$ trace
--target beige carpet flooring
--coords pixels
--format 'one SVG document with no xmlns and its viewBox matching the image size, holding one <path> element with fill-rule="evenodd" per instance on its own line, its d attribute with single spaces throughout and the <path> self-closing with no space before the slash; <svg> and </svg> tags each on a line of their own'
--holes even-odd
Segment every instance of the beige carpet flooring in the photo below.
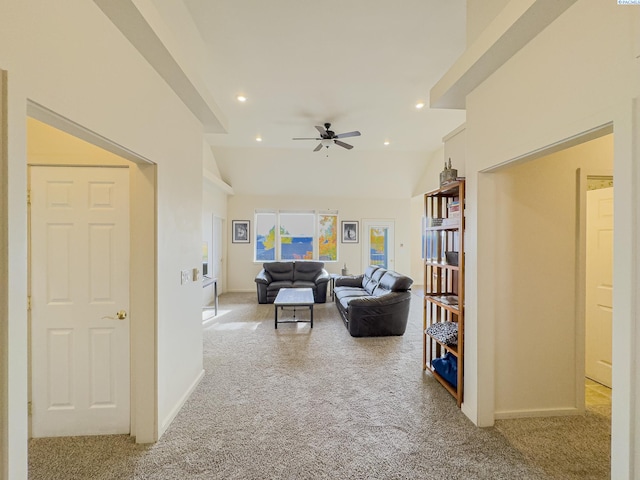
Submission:
<svg viewBox="0 0 640 480">
<path fill-rule="evenodd" d="M 152 445 L 137 445 L 127 436 L 34 439 L 29 442 L 29 479 L 444 479 L 609 479 L 609 412 L 593 412 L 577 417 L 500 421 L 495 428 L 477 428 L 460 412 L 451 396 L 430 376 L 421 370 L 421 299 L 414 295 L 407 333 L 403 337 L 350 338 L 333 304 L 316 305 L 313 330 L 306 324 L 288 324 L 273 328 L 273 305 L 256 305 L 255 294 L 226 294 L 220 297 L 221 314 L 204 328 L 205 377 L 160 441 Z"/>
</svg>

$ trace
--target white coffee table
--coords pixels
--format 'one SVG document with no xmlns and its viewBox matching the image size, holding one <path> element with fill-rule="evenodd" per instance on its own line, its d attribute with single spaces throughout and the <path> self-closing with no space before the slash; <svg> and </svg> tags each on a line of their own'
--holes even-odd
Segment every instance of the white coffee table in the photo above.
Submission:
<svg viewBox="0 0 640 480">
<path fill-rule="evenodd" d="M 310 323 L 311 328 L 313 328 L 313 312 L 314 300 L 312 288 L 282 288 L 279 291 L 274 301 L 275 311 L 275 329 L 278 329 L 278 323 Z M 278 307 L 294 307 L 293 320 L 278 321 Z M 295 307 L 308 307 L 310 311 L 310 320 L 300 320 L 295 317 Z"/>
</svg>

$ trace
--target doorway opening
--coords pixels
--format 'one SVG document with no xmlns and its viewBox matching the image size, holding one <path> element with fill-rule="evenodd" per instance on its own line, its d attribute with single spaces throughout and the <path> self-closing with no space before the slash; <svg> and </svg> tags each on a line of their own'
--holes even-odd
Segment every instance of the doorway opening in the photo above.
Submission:
<svg viewBox="0 0 640 480">
<path fill-rule="evenodd" d="M 394 247 L 395 243 L 394 236 L 394 221 L 390 220 L 385 220 L 365 219 L 363 222 L 363 241 L 364 245 L 363 252 L 363 266 L 376 265 L 386 269 L 394 270 L 395 264 Z"/>
<path fill-rule="evenodd" d="M 603 128 L 600 134 L 539 156 L 506 166 L 492 172 L 488 182 L 493 188 L 495 211 L 493 262 L 495 281 L 495 410 L 496 426 L 516 446 L 522 445 L 523 434 L 527 436 L 527 442 L 539 446 L 526 454 L 541 461 L 555 449 L 568 448 L 567 453 L 579 463 L 592 463 L 597 470 L 594 475 L 608 475 L 610 464 L 611 403 L 595 413 L 585 401 L 592 386 L 587 384 L 585 374 L 586 328 L 585 317 L 587 243 L 586 238 L 587 199 L 586 177 L 613 172 L 613 135 L 610 128 Z M 543 442 L 542 433 L 546 427 L 557 430 L 561 443 Z M 577 436 L 589 439 L 578 452 L 569 446 Z M 569 422 L 577 428 L 563 433 L 563 426 Z M 611 246 L 612 228 L 602 244 Z M 612 218 L 612 200 L 603 212 Z M 609 278 L 604 283 L 611 287 L 611 278 L 608 270 Z"/>
<path fill-rule="evenodd" d="M 579 256 L 579 273 L 583 268 L 584 280 L 584 288 L 579 289 L 578 306 L 577 311 L 584 315 L 585 327 L 585 408 L 603 412 L 610 417 L 612 389 L 612 355 L 613 343 L 612 339 L 613 317 L 613 247 L 614 215 L 613 211 L 614 185 L 613 175 L 605 171 L 601 173 L 581 169 L 578 173 L 579 203 L 578 211 L 584 211 L 584 215 L 579 215 L 578 243 L 580 255 L 584 249 L 584 256 Z"/>
<path fill-rule="evenodd" d="M 224 219 L 223 219 L 206 211 L 203 215 L 203 266 L 202 270 L 203 278 L 203 325 L 210 323 L 218 314 L 219 310 L 218 305 L 218 296 L 223 290 L 223 229 Z"/>
<path fill-rule="evenodd" d="M 129 197 L 128 216 L 136 221 L 127 221 L 129 232 L 125 239 L 111 238 L 112 242 L 125 241 L 130 245 L 130 259 L 128 276 L 130 300 L 128 310 L 124 316 L 130 323 L 130 363 L 127 367 L 130 387 L 128 421 L 130 435 L 140 444 L 157 441 L 157 391 L 155 375 L 157 359 L 155 343 L 156 331 L 156 298 L 155 289 L 156 267 L 156 203 L 155 199 L 156 181 L 156 165 L 95 133 L 30 101 L 28 105 L 27 136 L 27 161 L 29 166 L 38 166 L 90 167 L 96 170 L 121 170 L 126 167 L 130 187 L 127 187 Z M 31 311 L 29 317 L 29 400 L 34 406 L 33 365 Z M 42 273 L 43 266 L 29 262 L 29 295 L 31 295 L 34 278 Z M 100 345 L 107 351 L 110 347 L 107 330 L 96 329 L 93 333 L 98 334 L 95 346 Z M 94 362 L 94 372 L 108 379 L 110 372 L 104 363 Z M 95 190 L 106 202 L 112 193 L 102 184 Z M 118 317 L 120 312 L 115 309 L 109 316 Z M 33 434 L 29 417 L 29 436 Z M 96 395 L 107 390 L 91 392 Z M 81 262 L 88 261 L 79 256 Z M 51 394 L 50 390 L 45 390 L 45 394 Z"/>
</svg>

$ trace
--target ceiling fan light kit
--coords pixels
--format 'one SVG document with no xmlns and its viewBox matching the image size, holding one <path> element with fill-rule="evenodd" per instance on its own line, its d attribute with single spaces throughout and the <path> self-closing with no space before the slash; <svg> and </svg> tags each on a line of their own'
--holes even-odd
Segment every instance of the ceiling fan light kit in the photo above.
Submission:
<svg viewBox="0 0 640 480">
<path fill-rule="evenodd" d="M 313 151 L 315 152 L 320 151 L 323 147 L 328 148 L 333 144 L 337 145 L 350 150 L 354 147 L 338 139 L 358 136 L 362 135 L 359 131 L 355 131 L 338 134 L 330 130 L 331 124 L 325 122 L 324 127 L 320 126 L 314 126 L 320 134 L 320 137 L 299 138 L 293 138 L 293 140 L 315 140 L 320 142 Z"/>
</svg>

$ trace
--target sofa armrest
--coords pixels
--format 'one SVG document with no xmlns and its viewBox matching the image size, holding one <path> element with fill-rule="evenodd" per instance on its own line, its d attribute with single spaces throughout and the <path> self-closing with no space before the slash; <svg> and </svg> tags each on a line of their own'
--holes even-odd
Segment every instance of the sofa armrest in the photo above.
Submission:
<svg viewBox="0 0 640 480">
<path fill-rule="evenodd" d="M 364 297 L 350 299 L 348 306 L 348 316 L 349 320 L 348 327 L 349 332 L 353 337 L 372 336 L 403 335 L 406 330 L 412 294 L 408 292 L 393 292 L 377 297 Z"/>
<path fill-rule="evenodd" d="M 255 280 L 255 282 L 261 284 L 267 285 L 271 283 L 272 281 L 271 276 L 263 269 L 256 275 Z"/>
<path fill-rule="evenodd" d="M 317 285 L 324 283 L 327 283 L 330 279 L 330 277 L 328 273 L 325 269 L 322 269 L 315 278 L 313 282 Z"/>
<path fill-rule="evenodd" d="M 363 274 L 355 276 L 340 276 L 335 279 L 335 287 L 341 286 L 356 287 L 362 287 L 362 283 L 364 276 Z"/>
</svg>

